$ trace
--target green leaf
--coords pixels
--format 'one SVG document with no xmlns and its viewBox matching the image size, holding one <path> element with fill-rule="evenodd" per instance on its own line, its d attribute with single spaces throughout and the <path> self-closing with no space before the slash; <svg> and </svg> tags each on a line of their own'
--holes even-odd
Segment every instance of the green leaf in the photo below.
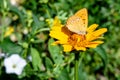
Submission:
<svg viewBox="0 0 120 80">
<path fill-rule="evenodd" d="M 3 52 L 7 53 L 8 55 L 15 54 L 15 53 L 18 54 L 22 51 L 22 47 L 14 43 L 7 39 L 3 39 L 5 40 L 0 44 L 0 48 L 1 48 Z"/>
<path fill-rule="evenodd" d="M 53 65 L 52 61 L 48 58 L 46 56 L 45 61 L 45 63 L 47 70 L 52 70 L 53 69 Z"/>
<path fill-rule="evenodd" d="M 108 62 L 108 58 L 106 53 L 103 47 L 98 47 L 94 49 L 97 53 L 98 54 L 99 54 L 103 61 L 105 66 L 105 68 Z"/>
<path fill-rule="evenodd" d="M 31 53 L 32 59 L 32 63 L 34 70 L 39 70 L 41 65 L 41 59 L 39 53 L 35 48 L 31 48 Z"/>
<path fill-rule="evenodd" d="M 59 46 L 57 45 L 50 45 L 55 41 L 52 39 L 53 38 L 49 39 L 48 44 L 48 49 L 54 62 L 57 64 L 61 64 L 63 61 L 63 57 L 62 53 L 60 53 L 61 50 Z"/>
<path fill-rule="evenodd" d="M 39 19 L 38 18 L 38 17 L 33 14 L 33 17 L 34 25 L 38 27 L 41 26 L 40 23 Z"/>
<path fill-rule="evenodd" d="M 33 19 L 34 23 L 32 24 L 34 24 L 33 28 L 35 25 L 36 29 L 43 28 L 44 24 L 44 22 L 39 20 L 37 16 L 34 14 L 33 15 Z"/>
<path fill-rule="evenodd" d="M 59 77 L 58 76 L 57 80 L 70 80 L 69 74 L 66 68 L 64 68 L 61 73 Z"/>
<path fill-rule="evenodd" d="M 83 67 L 82 62 L 81 63 L 78 70 L 78 80 L 87 80 L 86 76 L 87 78 L 87 74 L 83 71 Z"/>
<path fill-rule="evenodd" d="M 21 22 L 24 27 L 26 27 L 25 18 L 25 17 L 21 11 L 16 7 L 11 5 L 10 7 L 10 11 L 12 11 L 16 13 L 20 18 Z"/>
</svg>

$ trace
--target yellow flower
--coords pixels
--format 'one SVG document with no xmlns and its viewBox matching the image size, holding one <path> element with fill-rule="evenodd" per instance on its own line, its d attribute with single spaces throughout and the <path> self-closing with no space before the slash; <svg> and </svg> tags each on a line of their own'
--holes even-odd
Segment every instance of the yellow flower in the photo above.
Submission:
<svg viewBox="0 0 120 80">
<path fill-rule="evenodd" d="M 105 28 L 100 29 L 95 31 L 95 30 L 98 26 L 97 24 L 93 24 L 89 27 L 87 29 L 87 33 L 84 35 L 74 33 L 67 29 L 68 28 L 61 24 L 61 21 L 57 18 L 56 17 L 53 23 L 53 26 L 51 30 L 49 35 L 54 38 L 58 40 L 53 43 L 54 45 L 57 44 L 62 44 L 65 52 L 69 52 L 73 50 L 77 50 L 86 51 L 86 48 L 96 48 L 98 45 L 103 43 L 103 41 L 99 40 L 101 35 L 106 32 L 107 32 L 107 29 Z"/>
<path fill-rule="evenodd" d="M 14 28 L 12 27 L 8 27 L 4 35 L 4 37 L 6 37 L 10 35 L 14 32 Z"/>
</svg>

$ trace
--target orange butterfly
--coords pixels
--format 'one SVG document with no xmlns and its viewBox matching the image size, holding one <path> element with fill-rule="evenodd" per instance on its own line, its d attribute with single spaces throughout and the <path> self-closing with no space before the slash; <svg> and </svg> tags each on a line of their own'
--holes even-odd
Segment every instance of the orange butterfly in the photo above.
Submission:
<svg viewBox="0 0 120 80">
<path fill-rule="evenodd" d="M 85 35 L 86 33 L 87 28 L 88 24 L 88 15 L 87 10 L 88 9 L 84 8 L 82 9 L 77 12 L 72 16 L 69 18 L 68 19 L 66 23 L 66 27 L 71 31 L 76 33 L 79 34 Z"/>
</svg>

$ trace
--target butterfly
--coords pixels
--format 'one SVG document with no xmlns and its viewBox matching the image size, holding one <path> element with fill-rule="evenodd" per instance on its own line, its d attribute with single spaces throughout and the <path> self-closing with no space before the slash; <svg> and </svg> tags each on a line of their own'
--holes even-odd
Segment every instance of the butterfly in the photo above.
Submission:
<svg viewBox="0 0 120 80">
<path fill-rule="evenodd" d="M 88 15 L 87 10 L 88 9 L 84 8 L 80 10 L 74 14 L 74 15 L 67 19 L 66 26 L 69 30 L 73 32 L 78 34 L 85 35 L 86 33 L 87 28 L 88 24 Z"/>
</svg>

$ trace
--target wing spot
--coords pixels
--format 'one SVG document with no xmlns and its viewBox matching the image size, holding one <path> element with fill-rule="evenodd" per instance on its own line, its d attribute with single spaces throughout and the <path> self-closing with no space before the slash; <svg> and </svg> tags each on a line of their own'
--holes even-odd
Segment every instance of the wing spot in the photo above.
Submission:
<svg viewBox="0 0 120 80">
<path fill-rule="evenodd" d="M 73 21 L 75 20 L 71 20 L 71 23 L 75 22 Z"/>
<path fill-rule="evenodd" d="M 79 19 L 81 18 L 76 18 L 77 21 L 81 20 Z"/>
</svg>

